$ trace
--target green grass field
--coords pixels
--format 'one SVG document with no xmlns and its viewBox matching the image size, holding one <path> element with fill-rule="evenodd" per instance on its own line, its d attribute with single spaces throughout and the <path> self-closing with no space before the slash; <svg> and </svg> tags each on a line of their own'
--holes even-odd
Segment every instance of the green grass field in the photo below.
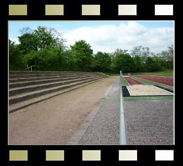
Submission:
<svg viewBox="0 0 183 166">
<path fill-rule="evenodd" d="M 155 72 L 145 72 L 131 73 L 131 75 L 149 75 L 162 76 L 169 77 L 173 77 L 173 70 L 167 69 L 165 71 Z"/>
<path fill-rule="evenodd" d="M 169 77 L 173 77 L 174 75 L 174 71 L 170 69 L 165 69 L 167 70 L 156 72 L 139 72 L 131 73 L 131 75 L 151 75 L 160 76 Z M 119 74 L 108 73 L 104 73 L 110 76 L 119 76 Z"/>
<path fill-rule="evenodd" d="M 126 100 L 161 100 L 165 99 L 165 100 L 169 99 L 173 99 L 173 96 L 149 96 L 151 97 L 145 96 L 140 96 L 136 97 L 123 97 L 124 102 Z"/>
</svg>

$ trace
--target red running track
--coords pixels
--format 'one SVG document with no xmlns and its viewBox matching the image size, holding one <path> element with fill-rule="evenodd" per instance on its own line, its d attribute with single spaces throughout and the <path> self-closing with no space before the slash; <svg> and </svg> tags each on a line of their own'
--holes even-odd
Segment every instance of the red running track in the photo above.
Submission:
<svg viewBox="0 0 183 166">
<path fill-rule="evenodd" d="M 163 77 L 148 75 L 134 75 L 132 76 L 144 79 L 151 81 L 157 82 L 160 83 L 171 86 L 173 86 L 173 78 L 171 77 Z"/>
<path fill-rule="evenodd" d="M 129 84 L 132 85 L 144 85 L 144 83 L 138 81 L 132 78 L 128 77 L 124 77 Z"/>
</svg>

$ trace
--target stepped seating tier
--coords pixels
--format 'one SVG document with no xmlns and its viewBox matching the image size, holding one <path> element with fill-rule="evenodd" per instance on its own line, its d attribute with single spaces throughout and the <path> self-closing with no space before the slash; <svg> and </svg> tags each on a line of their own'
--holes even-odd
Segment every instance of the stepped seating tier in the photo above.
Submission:
<svg viewBox="0 0 183 166">
<path fill-rule="evenodd" d="M 37 103 L 52 97 L 62 94 L 89 84 L 98 81 L 103 78 L 108 77 L 108 76 L 103 73 L 95 72 L 66 72 L 62 71 L 60 72 L 56 71 L 54 72 L 50 71 L 46 71 L 30 72 L 29 71 L 23 72 L 24 71 L 16 72 L 11 72 L 13 71 L 9 72 L 9 111 L 10 113 L 26 107 L 35 103 Z"/>
</svg>

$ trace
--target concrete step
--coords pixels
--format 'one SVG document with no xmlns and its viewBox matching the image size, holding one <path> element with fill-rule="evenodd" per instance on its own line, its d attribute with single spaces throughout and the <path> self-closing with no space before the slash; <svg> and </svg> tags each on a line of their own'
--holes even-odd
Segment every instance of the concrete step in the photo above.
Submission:
<svg viewBox="0 0 183 166">
<path fill-rule="evenodd" d="M 98 81 L 102 79 L 97 79 L 95 80 L 81 84 L 65 89 L 58 91 L 43 95 L 43 96 L 36 97 L 28 100 L 24 101 L 14 104 L 9 105 L 9 113 L 12 113 L 19 110 L 23 108 L 25 108 L 31 105 L 41 102 L 56 96 L 69 92 L 82 87 Z"/>
<path fill-rule="evenodd" d="M 28 78 L 32 77 L 36 77 L 49 76 L 74 76 L 74 74 L 65 74 L 59 73 L 61 74 L 13 74 L 9 75 L 9 78 L 25 78 L 30 77 Z"/>
<path fill-rule="evenodd" d="M 13 112 L 22 108 L 24 108 L 32 104 L 40 102 L 47 99 L 55 96 L 78 88 L 89 84 L 100 80 L 100 79 L 105 77 L 105 75 L 100 73 L 84 72 L 67 72 L 63 71 L 53 72 L 46 71 L 34 72 L 29 72 L 25 71 L 27 72 L 10 72 L 9 75 L 9 112 Z"/>
<path fill-rule="evenodd" d="M 52 75 L 61 74 L 72 74 L 76 72 L 59 71 L 31 71 L 33 72 L 29 71 L 11 71 L 10 70 L 9 75 L 17 74 L 15 75 L 27 75 L 31 74 L 29 75 L 34 74 L 32 75 L 37 74 L 44 74 L 47 75 L 45 74 L 49 75 L 54 74 Z"/>
<path fill-rule="evenodd" d="M 47 79 L 40 79 L 36 80 L 38 79 L 34 80 L 34 79 L 28 81 L 24 80 L 19 82 L 9 83 L 9 89 L 28 86 L 34 85 L 38 85 L 41 84 L 54 82 L 63 81 L 75 79 L 81 78 L 79 79 L 86 78 L 86 76 L 79 76 L 77 77 L 73 76 L 71 77 L 66 77 L 62 78 L 61 76 L 61 78 L 55 77 Z M 87 77 L 90 78 L 92 77 Z"/>
<path fill-rule="evenodd" d="M 41 76 L 39 77 L 27 77 L 23 78 L 21 77 L 13 78 L 9 78 L 9 83 L 21 82 L 26 81 L 31 81 L 38 80 L 47 79 L 62 78 L 66 78 L 69 76 Z"/>
<path fill-rule="evenodd" d="M 69 74 L 67 73 L 78 74 L 94 74 L 98 72 L 86 72 L 72 71 L 31 71 L 33 72 L 29 71 L 9 71 L 9 74 L 61 74 L 59 73 L 67 74 L 65 73 Z"/>
<path fill-rule="evenodd" d="M 98 75 L 98 72 L 93 73 L 95 72 L 67 72 L 61 71 L 55 72 L 57 71 L 53 72 L 55 71 L 41 71 L 33 72 L 29 72 L 23 71 L 25 72 L 20 72 L 16 71 L 18 72 L 9 72 L 9 78 L 20 77 L 26 77 L 31 76 L 29 77 L 44 76 L 62 76 L 66 75 L 64 76 L 75 75 L 92 75 L 94 76 Z"/>
<path fill-rule="evenodd" d="M 9 83 L 9 89 L 19 87 L 23 87 L 32 85 L 36 85 L 45 83 L 62 81 L 72 79 L 76 77 L 67 77 L 61 78 L 63 77 L 59 78 L 61 77 L 55 77 L 49 78 L 49 76 L 46 80 L 46 78 L 38 79 L 33 79 L 26 81 L 28 80 L 23 80 L 22 82 L 22 80 L 15 82 L 13 82 Z"/>
<path fill-rule="evenodd" d="M 47 75 L 49 76 L 44 75 L 37 77 L 27 77 L 29 76 L 25 77 L 17 77 L 19 76 L 12 78 L 9 77 L 9 82 L 11 83 L 27 81 L 36 80 L 46 79 L 59 78 L 76 77 L 75 76 L 79 77 L 77 76 L 83 76 L 98 77 L 103 77 L 103 76 L 96 74 L 76 74 L 71 76 L 65 75 L 49 75 L 51 76 Z"/>
<path fill-rule="evenodd" d="M 83 73 L 69 72 L 50 72 L 52 73 L 48 72 L 28 72 L 24 73 L 20 72 L 21 73 L 17 72 L 13 72 L 15 73 L 10 73 L 9 75 L 9 79 L 18 78 L 16 79 L 25 78 L 40 77 L 44 77 L 42 76 L 47 77 L 45 76 L 49 77 L 54 76 L 52 77 L 57 76 L 63 77 L 76 76 L 86 76 L 91 74 L 87 73 Z"/>
<path fill-rule="evenodd" d="M 74 71 L 9 71 L 9 74 L 51 74 L 66 73 L 77 73 Z M 83 73 L 85 73 L 84 71 Z"/>
<path fill-rule="evenodd" d="M 86 80 L 88 80 L 93 79 L 88 77 L 84 77 L 82 78 L 72 78 L 74 79 L 60 81 L 48 83 L 44 83 L 37 85 L 31 85 L 23 87 L 18 87 L 9 89 L 9 96 L 13 96 L 19 94 L 30 92 L 39 90 L 44 89 L 55 87 L 62 85 L 65 85 L 66 86 L 71 83 L 78 82 Z"/>
<path fill-rule="evenodd" d="M 72 87 L 86 83 L 100 79 L 98 78 L 94 78 L 92 79 L 88 79 L 80 81 L 74 82 L 67 84 L 62 85 L 55 87 L 56 86 L 47 89 L 37 90 L 38 91 L 29 92 L 22 94 L 18 94 L 14 96 L 10 96 L 9 99 L 9 105 L 21 102 L 27 100 L 40 96 L 50 93 L 57 92 L 61 90 L 67 89 Z"/>
<path fill-rule="evenodd" d="M 108 77 L 110 76 L 101 72 L 96 72 L 97 75 L 103 77 L 107 78 Z"/>
</svg>

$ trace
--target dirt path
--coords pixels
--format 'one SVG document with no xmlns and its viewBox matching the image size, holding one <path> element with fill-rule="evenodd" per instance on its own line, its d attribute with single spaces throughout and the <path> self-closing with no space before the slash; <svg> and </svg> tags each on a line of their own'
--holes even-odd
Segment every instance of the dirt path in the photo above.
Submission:
<svg viewBox="0 0 183 166">
<path fill-rule="evenodd" d="M 132 85 L 144 85 L 144 83 L 138 81 L 132 78 L 128 77 L 124 77 L 129 84 Z"/>
<path fill-rule="evenodd" d="M 152 81 L 160 83 L 171 86 L 173 86 L 173 77 L 162 77 L 158 76 L 144 75 L 134 75 L 132 76 L 136 77 L 149 80 L 150 81 Z"/>
<path fill-rule="evenodd" d="M 70 92 L 50 99 L 34 105 L 28 107 L 13 113 L 9 115 L 9 145 L 61 145 L 66 144 L 68 140 L 78 129 L 81 124 L 85 119 L 90 112 L 97 106 L 99 101 L 109 87 L 114 81 L 117 77 L 108 77 L 110 78 L 105 78 L 100 81 L 81 88 Z"/>
</svg>

